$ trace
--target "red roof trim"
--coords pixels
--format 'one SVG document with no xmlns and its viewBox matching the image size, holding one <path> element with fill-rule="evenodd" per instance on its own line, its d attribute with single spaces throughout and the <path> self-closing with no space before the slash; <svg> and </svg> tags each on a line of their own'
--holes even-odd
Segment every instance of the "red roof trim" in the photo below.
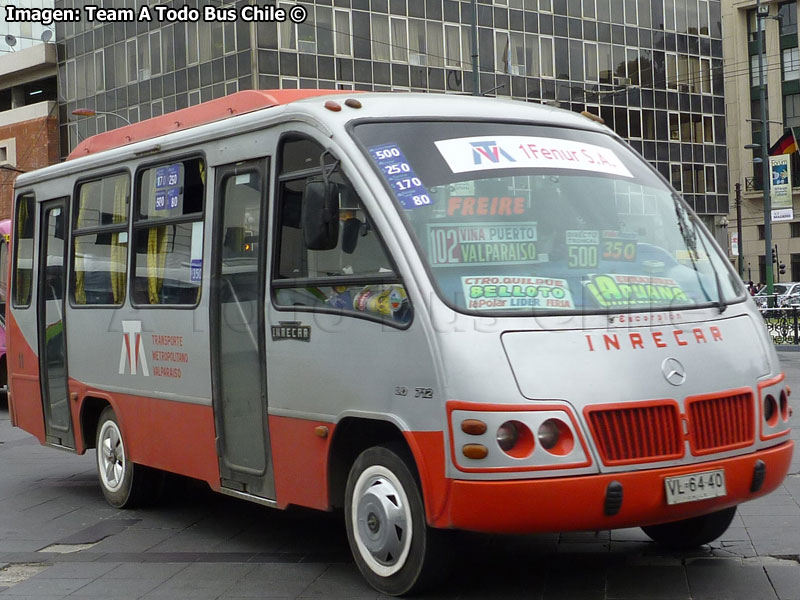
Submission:
<svg viewBox="0 0 800 600">
<path fill-rule="evenodd" d="M 305 98 L 335 94 L 353 94 L 353 90 L 330 90 L 291 89 L 287 90 L 246 90 L 221 98 L 213 100 L 92 136 L 81 142 L 68 156 L 67 160 L 81 157 L 144 140 L 153 138 L 169 133 L 194 127 L 252 111 L 281 105 Z"/>
</svg>

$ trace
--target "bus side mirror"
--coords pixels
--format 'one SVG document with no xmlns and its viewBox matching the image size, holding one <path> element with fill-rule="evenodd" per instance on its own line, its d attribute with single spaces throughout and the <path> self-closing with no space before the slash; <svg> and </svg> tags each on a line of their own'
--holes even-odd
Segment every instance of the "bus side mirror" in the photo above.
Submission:
<svg viewBox="0 0 800 600">
<path fill-rule="evenodd" d="M 308 250 L 329 250 L 337 247 L 339 236 L 339 192 L 337 184 L 316 179 L 307 181 L 303 192 L 301 222 L 305 244 Z"/>
</svg>

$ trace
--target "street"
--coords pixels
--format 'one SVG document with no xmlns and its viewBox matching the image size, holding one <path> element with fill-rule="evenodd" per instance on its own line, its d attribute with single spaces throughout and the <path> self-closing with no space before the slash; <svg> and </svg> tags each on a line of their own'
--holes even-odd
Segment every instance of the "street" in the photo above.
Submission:
<svg viewBox="0 0 800 600">
<path fill-rule="evenodd" d="M 10 426 L 7 408 L 0 409 L 0 598 L 50 600 L 121 599 L 358 598 L 382 598 L 362 580 L 350 556 L 341 515 L 299 510 L 277 511 L 212 493 L 203 484 L 177 481 L 159 506 L 123 512 L 107 506 L 96 481 L 94 451 L 82 457 L 40 446 L 32 436 Z M 432 598 L 610 599 L 724 600 L 800 599 L 800 457 L 796 451 L 789 477 L 781 488 L 769 496 L 740 506 L 732 526 L 720 540 L 691 553 L 670 553 L 655 546 L 639 529 L 526 536 L 493 536 L 463 533 L 454 538 L 455 567 Z M 796 399 L 800 387 L 800 352 L 779 352 Z M 800 406 L 794 400 L 793 439 L 800 439 Z"/>
</svg>

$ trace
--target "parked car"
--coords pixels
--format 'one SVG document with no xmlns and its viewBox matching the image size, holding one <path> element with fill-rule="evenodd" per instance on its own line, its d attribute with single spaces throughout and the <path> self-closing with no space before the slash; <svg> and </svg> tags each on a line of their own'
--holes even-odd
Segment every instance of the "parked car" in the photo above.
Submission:
<svg viewBox="0 0 800 600">
<path fill-rule="evenodd" d="M 800 304 L 800 282 L 787 282 L 785 283 L 777 283 L 773 285 L 773 292 L 772 296 L 776 298 L 775 307 Z M 769 296 L 766 293 L 766 286 L 763 286 L 754 297 L 755 302 L 759 308 L 767 308 Z"/>
</svg>

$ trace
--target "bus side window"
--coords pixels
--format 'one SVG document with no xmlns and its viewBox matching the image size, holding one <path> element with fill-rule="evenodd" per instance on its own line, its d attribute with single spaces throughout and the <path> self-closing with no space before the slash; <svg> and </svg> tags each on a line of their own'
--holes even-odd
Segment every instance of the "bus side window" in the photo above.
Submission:
<svg viewBox="0 0 800 600">
<path fill-rule="evenodd" d="M 0 240 L 0 325 L 5 326 L 5 321 L 8 285 L 8 269 L 9 265 L 8 261 L 9 255 L 9 242 L 8 242 L 7 236 Z"/>
<path fill-rule="evenodd" d="M 120 306 L 124 303 L 127 272 L 127 232 L 130 197 L 130 176 L 127 172 L 113 174 L 79 184 L 76 193 L 78 208 L 75 214 L 72 250 L 73 254 L 72 295 L 75 305 L 107 305 Z"/>
<path fill-rule="evenodd" d="M 33 271 L 33 248 L 35 209 L 35 203 L 33 194 L 24 194 L 17 199 L 16 218 L 14 222 L 16 247 L 15 252 L 14 275 L 14 291 L 13 304 L 15 308 L 28 308 L 31 304 L 32 279 Z"/>
<path fill-rule="evenodd" d="M 206 173 L 204 162 L 200 157 L 169 162 L 144 169 L 138 174 L 136 192 L 136 216 L 133 229 L 134 259 L 133 302 L 138 305 L 198 305 L 200 298 L 202 273 L 203 219 Z"/>
<path fill-rule="evenodd" d="M 308 182 L 322 180 L 321 155 L 332 166 L 334 158 L 315 142 L 305 139 L 284 142 L 278 198 L 279 235 L 276 241 L 277 255 L 273 284 L 276 304 L 286 306 L 305 306 L 340 310 L 346 312 L 365 313 L 370 316 L 404 323 L 410 319 L 410 309 L 406 292 L 395 274 L 393 265 L 359 197 L 338 166 L 326 175 L 334 183 L 338 202 L 338 239 L 333 249 L 311 250 L 306 243 L 301 221 L 303 211 L 304 191 Z"/>
</svg>

